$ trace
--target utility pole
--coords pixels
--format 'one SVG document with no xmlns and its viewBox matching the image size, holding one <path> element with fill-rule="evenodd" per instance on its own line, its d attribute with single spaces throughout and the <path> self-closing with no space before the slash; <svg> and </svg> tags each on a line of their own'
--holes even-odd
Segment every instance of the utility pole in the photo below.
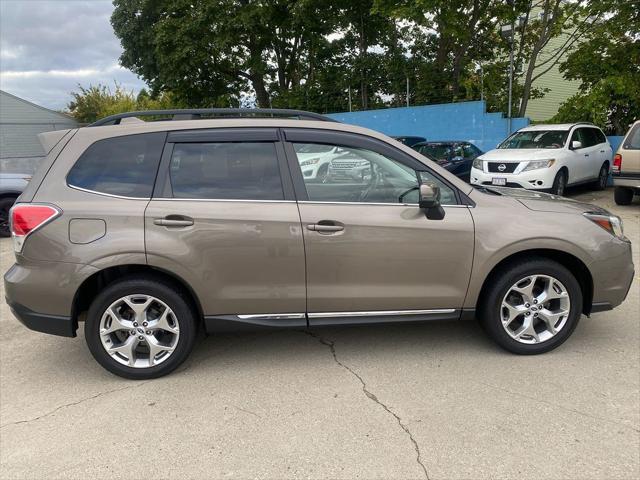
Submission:
<svg viewBox="0 0 640 480">
<path fill-rule="evenodd" d="M 481 88 L 481 101 L 484 101 L 484 96 L 483 77 L 483 67 L 482 63 L 479 64 L 480 68 L 480 72 Z"/>
<path fill-rule="evenodd" d="M 508 117 L 507 126 L 507 136 L 511 135 L 511 97 L 513 93 L 513 39 L 515 32 L 515 26 L 512 19 L 511 24 L 511 31 L 509 37 L 510 48 L 509 49 L 509 105 L 507 108 L 507 119 Z"/>
<path fill-rule="evenodd" d="M 410 83 L 409 78 L 407 75 L 406 82 L 406 106 L 409 107 L 410 105 Z"/>
<path fill-rule="evenodd" d="M 349 108 L 349 112 L 353 111 L 352 110 L 352 99 L 351 88 L 349 85 L 348 92 L 348 96 Z"/>
</svg>

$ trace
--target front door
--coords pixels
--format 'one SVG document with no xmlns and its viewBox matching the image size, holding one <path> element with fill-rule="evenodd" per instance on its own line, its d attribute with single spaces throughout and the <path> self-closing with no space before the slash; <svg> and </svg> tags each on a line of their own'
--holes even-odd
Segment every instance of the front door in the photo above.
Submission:
<svg viewBox="0 0 640 480">
<path fill-rule="evenodd" d="M 307 307 L 310 325 L 361 321 L 419 318 L 455 318 L 460 312 L 467 289 L 473 257 L 474 233 L 472 218 L 468 208 L 460 204 L 455 188 L 439 178 L 414 158 L 380 141 L 353 134 L 290 129 L 286 131 L 286 147 L 298 196 L 306 253 L 307 277 Z M 336 155 L 330 160 L 326 177 L 322 182 L 307 180 L 301 173 L 295 152 L 310 149 L 310 144 L 339 146 Z M 429 220 L 417 205 L 418 175 L 422 181 L 434 181 L 440 185 L 446 214 L 443 220 Z"/>
<path fill-rule="evenodd" d="M 306 325 L 305 312 L 306 307 L 303 239 L 298 211 L 286 162 L 276 129 L 257 129 L 242 128 L 171 132 L 168 137 L 153 198 L 148 205 L 145 216 L 146 249 L 149 264 L 182 277 L 194 290 L 202 305 L 204 316 L 235 316 L 256 323 L 273 321 L 302 326 Z"/>
</svg>

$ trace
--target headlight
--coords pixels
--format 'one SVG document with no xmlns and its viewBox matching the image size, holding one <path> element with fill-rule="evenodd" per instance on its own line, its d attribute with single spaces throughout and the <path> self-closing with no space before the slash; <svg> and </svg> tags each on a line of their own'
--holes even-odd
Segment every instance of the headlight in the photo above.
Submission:
<svg viewBox="0 0 640 480">
<path fill-rule="evenodd" d="M 555 159 L 549 159 L 547 160 L 539 160 L 529 161 L 528 165 L 521 171 L 529 171 L 544 168 L 548 168 L 552 166 L 555 162 Z"/>
<path fill-rule="evenodd" d="M 483 169 L 483 159 L 480 157 L 478 157 L 474 159 L 471 167 L 482 171 Z"/>
<path fill-rule="evenodd" d="M 620 217 L 614 215 L 610 215 L 588 212 L 583 214 L 584 216 L 604 229 L 614 236 L 620 239 L 625 239 L 623 227 L 623 223 Z"/>
<path fill-rule="evenodd" d="M 307 166 L 317 164 L 320 160 L 320 158 L 313 158 L 311 159 L 305 160 L 301 162 L 300 161 L 300 166 Z"/>
</svg>

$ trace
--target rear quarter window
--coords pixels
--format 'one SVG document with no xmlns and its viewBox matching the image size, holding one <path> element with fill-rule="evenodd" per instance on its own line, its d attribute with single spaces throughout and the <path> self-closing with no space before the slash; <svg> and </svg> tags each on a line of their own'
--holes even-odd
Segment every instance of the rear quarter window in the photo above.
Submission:
<svg viewBox="0 0 640 480">
<path fill-rule="evenodd" d="M 640 124 L 636 124 L 629 132 L 624 140 L 623 149 L 632 149 L 636 150 L 640 149 Z"/>
<path fill-rule="evenodd" d="M 89 146 L 76 162 L 67 175 L 67 185 L 105 194 L 139 198 L 150 198 L 152 192 L 166 134 L 161 132 L 116 137 L 100 140 Z"/>
</svg>

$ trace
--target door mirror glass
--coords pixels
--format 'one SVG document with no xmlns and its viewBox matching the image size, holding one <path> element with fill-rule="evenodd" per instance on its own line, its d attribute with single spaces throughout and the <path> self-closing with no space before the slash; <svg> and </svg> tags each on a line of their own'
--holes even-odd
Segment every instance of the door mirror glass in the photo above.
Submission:
<svg viewBox="0 0 640 480">
<path fill-rule="evenodd" d="M 582 143 L 581 141 L 573 140 L 571 144 L 571 148 L 575 150 L 578 149 L 582 148 Z"/>
<path fill-rule="evenodd" d="M 432 182 L 421 183 L 419 187 L 419 207 L 425 210 L 425 213 L 428 219 L 437 220 L 443 219 L 445 214 L 440 202 L 440 187 L 436 184 Z"/>
<path fill-rule="evenodd" d="M 432 208 L 440 205 L 440 189 L 435 183 L 429 182 L 420 185 L 419 190 L 419 207 L 426 209 Z"/>
</svg>

